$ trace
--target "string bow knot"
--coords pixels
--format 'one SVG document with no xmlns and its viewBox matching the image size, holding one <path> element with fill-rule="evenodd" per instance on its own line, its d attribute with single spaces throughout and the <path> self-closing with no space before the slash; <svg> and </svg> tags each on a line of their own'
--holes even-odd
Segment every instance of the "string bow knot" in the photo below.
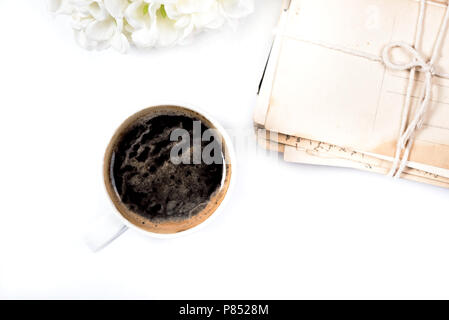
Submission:
<svg viewBox="0 0 449 320">
<path fill-rule="evenodd" d="M 423 72 L 425 75 L 425 90 L 422 102 L 414 118 L 399 139 L 399 143 L 402 149 L 404 149 L 413 137 L 416 131 L 422 128 L 424 121 L 424 117 L 427 112 L 431 100 L 432 88 L 432 80 L 436 73 L 433 61 L 427 61 L 417 49 L 410 45 L 404 42 L 392 42 L 384 48 L 382 56 L 383 62 L 387 68 L 400 71 L 411 71 L 414 69 Z M 412 60 L 407 63 L 396 63 L 391 59 L 393 49 L 401 49 L 409 54 Z"/>
</svg>

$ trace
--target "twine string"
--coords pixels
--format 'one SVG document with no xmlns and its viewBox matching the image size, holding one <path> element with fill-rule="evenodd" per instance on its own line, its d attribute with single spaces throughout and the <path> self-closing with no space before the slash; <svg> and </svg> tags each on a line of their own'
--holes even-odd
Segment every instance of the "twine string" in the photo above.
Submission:
<svg viewBox="0 0 449 320">
<path fill-rule="evenodd" d="M 437 72 L 435 65 L 438 59 L 443 41 L 449 22 L 449 8 L 446 8 L 444 19 L 436 41 L 430 61 L 426 61 L 424 57 L 420 52 L 420 47 L 419 42 L 422 38 L 425 13 L 427 4 L 426 0 L 420 0 L 420 10 L 417 27 L 414 46 L 408 44 L 403 42 L 392 42 L 384 48 L 382 56 L 382 61 L 388 69 L 400 71 L 410 71 L 410 75 L 400 129 L 400 135 L 397 144 L 395 157 L 389 175 L 396 178 L 400 177 L 407 166 L 413 144 L 417 131 L 421 129 L 424 123 L 424 119 L 428 112 L 432 96 L 433 76 L 438 76 L 444 78 L 448 78 L 447 74 Z M 411 107 L 411 99 L 417 70 L 425 74 L 425 80 L 424 91 L 421 99 L 421 103 L 410 123 L 407 125 Z M 391 53 L 395 48 L 400 49 L 406 52 L 412 57 L 412 61 L 402 64 L 396 63 L 391 60 Z"/>
</svg>

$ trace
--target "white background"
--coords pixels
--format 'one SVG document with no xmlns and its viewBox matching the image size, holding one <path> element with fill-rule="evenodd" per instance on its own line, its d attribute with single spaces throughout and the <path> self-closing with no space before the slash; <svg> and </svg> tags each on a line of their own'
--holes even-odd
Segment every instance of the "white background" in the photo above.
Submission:
<svg viewBox="0 0 449 320">
<path fill-rule="evenodd" d="M 92 254 L 83 242 L 83 230 L 95 216 L 112 211 L 103 189 L 101 173 L 103 152 L 114 130 L 126 117 L 158 100 L 165 98 L 185 101 L 203 106 L 228 129 L 250 128 L 257 87 L 269 49 L 280 6 L 280 0 L 258 0 L 255 14 L 243 21 L 236 33 L 228 29 L 202 35 L 191 46 L 142 52 L 132 51 L 125 56 L 110 50 L 102 53 L 84 51 L 75 44 L 66 17 L 53 18 L 46 10 L 45 1 L 0 1 L 1 46 L 0 51 L 0 227 L 0 298 L 203 298 L 449 298 L 449 191 L 440 188 L 404 181 L 394 181 L 382 176 L 352 170 L 280 163 L 272 158 L 247 152 L 238 153 L 240 168 L 234 196 L 223 213 L 206 228 L 189 236 L 173 240 L 155 240 L 130 230 L 99 254 Z"/>
</svg>

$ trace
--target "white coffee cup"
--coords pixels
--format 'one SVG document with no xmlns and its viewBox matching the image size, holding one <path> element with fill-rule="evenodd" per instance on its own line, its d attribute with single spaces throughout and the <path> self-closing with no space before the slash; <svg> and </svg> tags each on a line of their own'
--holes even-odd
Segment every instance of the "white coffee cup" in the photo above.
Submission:
<svg viewBox="0 0 449 320">
<path fill-rule="evenodd" d="M 234 188 L 236 176 L 236 157 L 231 139 L 224 128 L 214 118 L 198 107 L 186 104 L 162 103 L 142 110 L 134 114 L 124 121 L 114 134 L 106 150 L 103 167 L 103 175 L 107 194 L 115 209 L 111 213 L 102 216 L 90 226 L 86 239 L 88 246 L 94 251 L 99 251 L 129 229 L 135 230 L 151 237 L 162 239 L 168 239 L 183 236 L 199 230 L 208 224 L 222 212 Z M 222 185 L 216 196 L 215 200 L 197 215 L 184 221 L 168 222 L 164 227 L 159 221 L 156 225 L 151 223 L 141 224 L 138 215 L 134 213 L 122 203 L 111 181 L 111 164 L 114 147 L 123 132 L 139 119 L 152 114 L 168 114 L 178 112 L 198 118 L 216 131 L 222 139 L 225 160 Z"/>
</svg>

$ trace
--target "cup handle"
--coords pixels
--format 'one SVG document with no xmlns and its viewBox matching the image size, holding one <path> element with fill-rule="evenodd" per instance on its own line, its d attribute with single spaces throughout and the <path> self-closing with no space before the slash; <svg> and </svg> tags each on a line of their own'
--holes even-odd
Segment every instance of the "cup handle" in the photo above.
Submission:
<svg viewBox="0 0 449 320">
<path fill-rule="evenodd" d="M 85 235 L 85 241 L 88 247 L 94 252 L 98 252 L 106 247 L 116 239 L 122 235 L 128 228 L 120 219 L 112 214 L 105 213 L 97 218 L 88 225 Z"/>
</svg>

